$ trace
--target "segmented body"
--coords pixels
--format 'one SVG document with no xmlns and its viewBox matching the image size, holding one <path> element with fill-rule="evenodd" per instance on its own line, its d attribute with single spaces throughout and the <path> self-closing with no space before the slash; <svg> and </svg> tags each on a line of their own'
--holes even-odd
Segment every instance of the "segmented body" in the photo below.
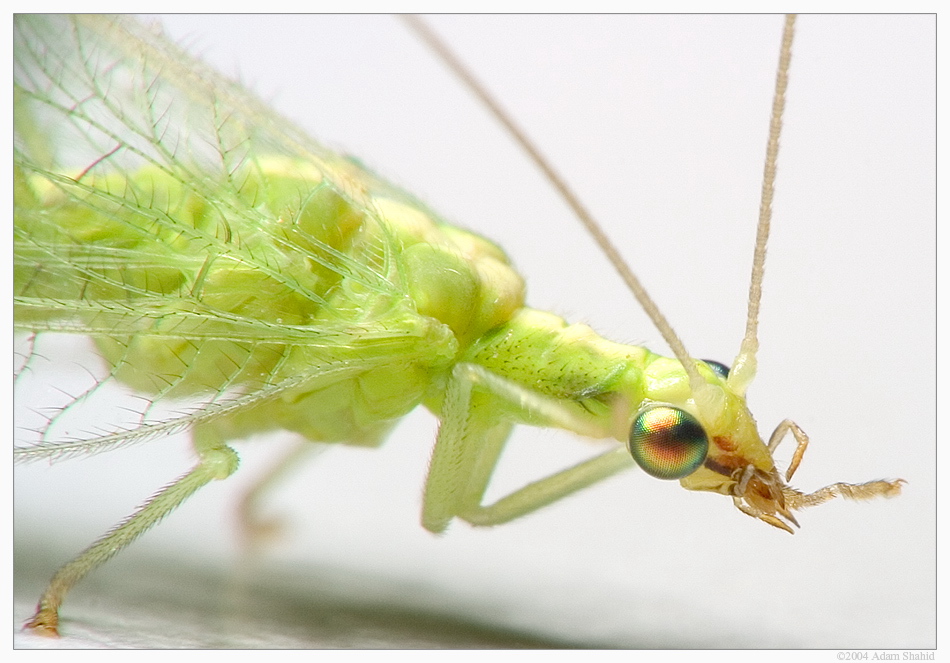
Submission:
<svg viewBox="0 0 950 663">
<path fill-rule="evenodd" d="M 249 113 L 255 101 L 180 54 L 101 52 L 116 59 L 83 64 L 70 57 L 75 44 L 22 58 L 18 118 L 37 116 L 37 133 L 18 133 L 15 287 L 18 325 L 25 330 L 89 333 L 112 368 L 111 376 L 154 398 L 242 396 L 256 407 L 214 424 L 230 429 L 287 428 L 319 440 L 376 443 L 391 421 L 417 405 L 430 383 L 457 356 L 460 346 L 503 321 L 521 305 L 522 282 L 497 246 L 440 222 L 404 194 L 389 187 L 358 166 L 312 143 L 296 146 L 283 134 L 247 115 L 215 116 L 225 100 Z M 51 168 L 39 162 L 33 139 L 53 145 L 98 141 Z M 110 98 L 91 98 L 72 109 L 70 85 L 84 85 L 109 90 Z M 139 26 L 121 22 L 103 43 L 132 47 Z M 109 25 L 79 22 L 61 25 L 76 43 Z M 53 135 L 39 135 L 44 111 L 87 124 L 81 130 L 67 122 L 56 122 Z M 177 78 L 198 86 L 192 99 L 167 83 Z M 150 61 L 152 68 L 136 72 L 139 57 Z M 37 39 L 23 23 L 22 40 Z M 269 388 L 272 398 L 255 398 Z"/>
<path fill-rule="evenodd" d="M 581 417 L 591 413 L 605 435 L 614 423 L 605 398 L 622 391 L 628 412 L 636 411 L 644 399 L 685 401 L 681 368 L 642 349 L 605 342 L 584 326 L 569 326 L 558 317 L 524 309 L 524 283 L 496 244 L 444 223 L 412 197 L 380 180 L 364 168 L 313 143 L 291 144 L 292 128 L 255 120 L 253 98 L 180 54 L 156 50 L 126 58 L 119 47 L 143 37 L 134 23 L 76 20 L 67 26 L 73 40 L 105 30 L 104 42 L 116 46 L 113 58 L 77 63 L 66 46 L 21 59 L 19 117 L 53 112 L 73 120 L 54 125 L 64 136 L 21 130 L 17 164 L 15 309 L 19 326 L 30 331 L 66 331 L 92 335 L 114 378 L 154 400 L 199 397 L 218 406 L 196 413 L 190 422 L 229 440 L 263 430 L 286 429 L 316 441 L 377 445 L 395 421 L 424 400 L 438 413 L 452 366 L 470 361 L 531 390 L 573 404 Z M 38 143 L 79 145 L 75 124 L 83 124 L 89 146 L 67 158 L 82 169 L 67 169 L 57 154 L 52 169 L 40 162 Z M 91 90 L 110 90 L 109 98 L 92 95 L 75 107 L 69 99 L 85 77 Z M 142 437 L 154 423 L 145 419 L 134 431 L 116 431 L 115 442 Z M 514 421 L 537 422 L 537 416 L 509 411 Z M 39 445 L 24 454 L 51 453 Z"/>
</svg>

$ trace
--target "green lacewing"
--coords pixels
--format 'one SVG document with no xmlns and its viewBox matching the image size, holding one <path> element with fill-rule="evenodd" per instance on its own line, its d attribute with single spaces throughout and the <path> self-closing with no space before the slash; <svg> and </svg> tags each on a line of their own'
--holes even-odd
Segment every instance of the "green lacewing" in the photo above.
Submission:
<svg viewBox="0 0 950 663">
<path fill-rule="evenodd" d="M 481 42 L 498 43 L 503 63 L 474 64 L 481 70 L 502 72 L 497 83 L 489 78 L 489 86 L 511 108 L 521 103 L 528 108 L 521 122 L 532 130 L 554 162 L 567 164 L 561 168 L 602 218 L 619 219 L 609 227 L 617 242 L 629 250 L 628 257 L 692 352 L 729 360 L 741 333 L 745 289 L 764 132 L 764 110 L 768 105 L 777 31 L 767 36 L 766 19 L 749 18 L 747 31 L 724 18 L 691 21 L 685 18 L 634 19 L 612 32 L 593 20 L 582 29 L 547 18 L 524 19 L 521 26 L 497 18 L 456 24 L 435 25 L 464 51 L 466 38 L 474 39 L 471 58 L 482 57 Z M 900 309 L 914 303 L 905 299 L 911 288 L 897 288 L 896 283 L 913 283 L 917 292 L 926 293 L 927 275 L 911 278 L 930 263 L 918 258 L 933 250 L 915 243 L 927 238 L 926 228 L 916 233 L 907 225 L 931 216 L 911 211 L 896 214 L 901 205 L 910 205 L 908 192 L 918 190 L 926 177 L 913 177 L 913 186 L 894 183 L 892 170 L 858 176 L 869 160 L 881 167 L 894 161 L 880 156 L 883 148 L 867 144 L 868 137 L 904 136 L 897 129 L 932 126 L 932 122 L 903 120 L 898 127 L 876 127 L 868 117 L 880 122 L 895 115 L 890 107 L 873 114 L 854 99 L 855 73 L 842 65 L 842 79 L 832 79 L 826 71 L 814 77 L 826 86 L 812 96 L 800 91 L 798 102 L 816 115 L 844 121 L 846 129 L 816 129 L 819 145 L 831 142 L 835 149 L 824 147 L 817 159 L 804 146 L 794 147 L 793 119 L 785 119 L 789 128 L 784 138 L 774 236 L 767 272 L 762 334 L 762 365 L 751 398 L 763 428 L 791 415 L 806 427 L 814 442 L 805 465 L 812 485 L 820 485 L 828 479 L 888 475 L 896 467 L 906 467 L 908 453 L 893 440 L 906 438 L 906 428 L 892 420 L 875 424 L 873 434 L 855 422 L 879 418 L 885 410 L 892 419 L 906 413 L 894 391 L 926 381 L 926 375 L 918 380 L 888 378 L 886 390 L 870 376 L 876 368 L 890 376 L 895 363 L 906 372 L 912 360 L 900 361 L 894 337 L 913 338 L 903 325 L 913 319 L 920 335 L 930 328 L 918 322 L 929 314 L 926 308 L 900 314 Z M 465 149 L 457 143 L 482 123 L 488 136 L 494 129 L 474 104 L 461 115 L 468 103 L 466 95 L 431 62 L 421 48 L 384 19 L 363 20 L 328 17 L 311 29 L 321 35 L 347 35 L 343 43 L 323 54 L 288 57 L 285 32 L 293 20 L 284 21 L 271 42 L 263 40 L 241 65 L 244 77 L 266 92 L 280 90 L 279 102 L 320 111 L 280 109 L 298 120 L 316 122 L 307 129 L 318 137 L 343 146 L 388 176 L 396 172 L 397 183 L 407 186 L 448 217 L 502 242 L 529 280 L 530 301 L 538 307 L 551 309 L 572 319 L 580 317 L 608 336 L 622 341 L 644 341 L 657 348 L 659 341 L 628 295 L 619 289 L 607 295 L 607 283 L 616 282 L 610 272 L 596 273 L 600 261 L 595 251 L 578 240 L 569 218 L 558 224 L 554 219 L 564 214 L 527 165 L 511 166 L 516 158 L 506 138 L 486 138 Z M 768 559 L 770 583 L 783 582 L 782 573 L 790 572 L 789 587 L 794 588 L 793 562 L 779 564 L 786 554 L 801 566 L 800 553 L 773 552 L 771 540 L 760 534 L 749 540 L 734 532 L 748 525 L 722 514 L 722 505 L 690 496 L 669 495 L 677 490 L 667 490 L 657 497 L 658 488 L 637 476 L 637 481 L 614 479 L 609 487 L 591 489 L 592 495 L 566 500 L 564 505 L 491 533 L 469 533 L 459 526 L 442 541 L 430 542 L 423 532 L 399 537 L 449 556 L 443 571 L 428 564 L 416 571 L 453 586 L 461 576 L 472 575 L 459 560 L 490 559 L 492 554 L 508 561 L 508 574 L 515 577 L 525 574 L 517 559 L 543 576 L 545 567 L 563 583 L 563 575 L 581 578 L 578 585 L 594 587 L 616 581 L 645 589 L 638 594 L 672 596 L 672 601 L 695 604 L 702 615 L 711 598 L 697 598 L 688 581 L 679 590 L 668 587 L 670 574 L 661 572 L 671 564 L 669 549 L 692 549 L 676 542 L 721 538 L 719 549 L 739 539 L 751 555 Z M 422 448 L 413 470 L 398 471 L 389 460 L 376 461 L 358 452 L 354 468 L 332 467 L 330 456 L 312 469 L 319 484 L 340 480 L 352 485 L 354 476 L 370 477 L 368 464 L 380 462 L 398 479 L 399 486 L 420 484 L 433 427 L 431 421 L 422 424 L 423 432 L 402 432 L 385 447 Z M 375 524 L 360 524 L 365 514 L 354 515 L 352 495 L 343 490 L 336 510 L 319 497 L 310 497 L 314 505 L 306 517 L 322 519 L 321 526 L 314 528 L 322 555 L 332 555 L 338 540 L 328 541 L 323 523 L 327 517 L 346 519 L 349 526 L 366 533 L 367 538 L 357 558 L 365 558 L 371 569 L 380 564 L 378 547 L 370 545 L 373 537 L 395 525 L 381 514 Z M 594 527 L 612 540 L 606 550 L 567 564 L 611 570 L 585 580 L 582 574 L 565 572 L 565 558 L 576 552 L 571 545 L 558 554 L 556 543 L 564 531 L 555 514 L 559 510 L 578 510 L 579 532 Z M 81 545 L 93 533 L 122 515 L 141 498 L 141 486 L 157 486 L 180 472 L 181 462 L 150 482 L 141 472 L 119 471 L 136 489 L 123 499 L 113 493 L 104 497 L 117 511 L 79 537 Z M 821 70 L 842 53 L 824 54 L 818 35 L 805 42 L 806 24 L 802 24 L 793 67 L 791 98 L 795 99 L 796 85 L 807 86 L 807 44 L 815 44 L 811 61 Z M 555 51 L 550 43 L 541 43 L 522 58 L 524 70 L 511 71 L 512 52 L 501 49 L 510 30 L 526 34 L 538 31 L 565 50 Z M 853 347 L 852 333 L 827 331 L 835 314 L 848 314 L 856 319 L 848 328 L 860 327 L 862 343 L 872 331 L 882 334 L 885 344 L 877 351 Z M 285 85 L 277 85 L 273 74 L 251 76 L 248 63 L 276 56 L 295 63 L 293 79 Z M 552 443 L 547 436 L 539 442 L 525 442 L 532 467 L 559 461 L 560 447 L 570 443 Z M 898 75 L 901 70 L 890 57 L 886 67 L 866 67 L 880 76 L 889 75 L 886 85 L 874 80 L 866 84 L 871 90 L 892 89 L 899 83 L 908 87 L 920 79 Z M 505 529 L 515 528 L 511 544 L 523 539 L 521 532 L 543 527 L 554 532 L 537 535 L 543 545 L 529 545 L 517 555 L 505 544 Z M 768 636 L 789 642 L 813 642 L 776 615 Z M 742 65 L 751 62 L 762 63 L 755 82 L 740 84 L 730 95 L 722 92 L 724 85 L 738 76 Z M 577 80 L 565 78 L 565 62 L 577 59 L 569 54 L 589 51 L 601 63 L 578 69 Z M 355 118 L 359 137 L 351 138 L 336 125 L 357 111 L 380 110 L 375 120 Z M 343 68 L 353 65 L 353 51 L 384 54 L 374 65 L 357 72 Z M 619 503 L 605 497 L 595 506 L 596 520 L 582 504 L 609 490 L 630 492 L 622 493 L 618 515 L 610 515 Z M 304 85 L 298 62 L 313 61 L 327 77 Z M 297 91 L 305 87 L 319 93 L 318 101 L 300 105 L 299 100 L 285 99 L 284 89 Z M 834 44 L 844 29 L 840 23 L 817 24 L 813 29 Z M 440 180 L 454 163 L 473 165 L 473 170 L 446 183 Z M 417 558 L 409 545 L 395 571 L 410 575 Z M 815 408 L 827 414 L 828 424 L 806 422 L 804 414 Z M 749 154 L 744 170 L 723 164 L 745 150 Z M 442 128 L 431 117 L 434 108 L 441 106 L 451 109 Z M 416 63 L 412 68 L 393 61 L 393 53 L 416 55 Z M 58 483 L 55 492 L 89 511 L 88 501 L 76 499 Z M 456 189 L 467 189 L 469 197 L 460 202 L 440 199 Z M 700 523 L 685 525 L 679 516 L 670 522 L 670 515 L 693 511 Z M 525 80 L 551 84 L 546 95 L 525 87 Z M 908 18 L 897 35 L 904 38 L 920 27 Z M 335 119 L 326 100 L 348 99 Z M 837 157 L 857 155 L 855 163 L 828 163 L 830 151 Z M 653 505 L 640 523 L 630 523 L 630 511 L 641 513 L 646 504 Z M 737 43 L 746 45 L 761 42 L 761 56 L 739 49 Z M 408 74 L 389 89 L 379 81 L 390 81 L 395 70 Z M 714 102 L 697 104 L 696 98 L 723 101 L 719 119 L 713 113 Z M 38 505 L 39 499 L 17 495 L 17 507 Z M 860 137 L 866 140 L 861 147 L 838 145 L 834 142 Z M 419 150 L 420 141 L 413 132 L 429 135 L 433 147 Z M 856 181 L 872 183 L 872 193 L 856 194 Z M 922 99 L 919 93 L 887 94 L 888 99 Z M 428 162 L 435 173 L 417 178 L 415 169 Z M 62 497 L 47 508 L 47 514 L 63 514 Z M 844 370 L 848 350 L 856 353 L 855 370 Z M 873 304 L 856 302 L 856 293 L 873 292 Z M 640 574 L 649 559 L 657 561 L 657 573 Z M 408 120 L 395 121 L 394 109 L 406 106 Z M 816 617 L 813 628 L 804 631 L 816 637 L 825 626 Z M 678 54 L 684 56 L 683 70 L 666 64 Z M 748 97 L 749 117 L 740 114 L 738 100 Z M 365 48 L 353 48 L 352 40 L 357 33 L 367 40 Z M 876 446 L 872 444 L 882 426 L 891 433 Z M 906 102 L 901 111 L 926 109 L 928 105 Z M 866 244 L 869 264 L 863 269 L 857 263 Z M 829 97 L 843 96 L 841 110 L 830 107 Z M 535 475 L 514 473 L 513 484 L 523 483 Z M 877 57 L 898 52 L 876 43 Z M 734 568 L 717 569 L 723 574 L 730 589 Z M 331 54 L 347 53 L 338 65 L 329 66 Z M 906 343 L 907 349 L 927 346 L 926 338 Z M 827 246 L 834 251 L 826 260 L 818 256 L 816 251 Z M 806 165 L 795 180 L 796 153 Z M 886 223 L 873 223 L 870 219 L 887 209 Z M 880 202 L 881 191 L 893 193 L 897 201 Z M 598 128 L 599 134 L 582 136 L 579 127 Z M 152 443 L 160 455 L 168 455 L 166 443 Z M 902 154 L 910 163 L 917 164 L 921 153 Z M 781 291 L 783 264 L 791 284 Z M 737 50 L 716 51 L 717 42 L 725 42 Z M 565 103 L 562 112 L 550 113 L 551 103 Z M 711 142 L 712 155 L 703 157 L 704 140 Z M 657 587 L 651 586 L 651 575 L 668 580 Z M 554 243 L 550 248 L 538 250 L 541 237 Z M 632 77 L 630 97 L 618 97 L 626 92 L 627 75 Z M 909 266 L 896 258 L 906 252 L 912 255 Z M 623 540 L 635 541 L 622 555 L 609 550 L 624 550 Z M 644 49 L 639 56 L 630 53 L 632 42 Z M 806 203 L 821 206 L 818 212 L 799 208 Z M 842 245 L 848 246 L 848 260 L 842 268 Z M 594 88 L 594 71 L 602 74 L 600 88 Z M 918 137 L 915 144 L 909 137 L 901 144 L 930 145 Z M 869 108 L 879 109 L 880 99 L 872 95 Z M 782 259 L 781 241 L 793 243 Z M 899 325 L 900 332 L 879 327 L 884 323 Z M 167 531 L 179 517 L 179 513 L 158 531 Z M 738 603 L 750 592 L 732 591 Z M 773 370 L 764 365 L 766 355 L 774 357 Z M 511 463 L 519 468 L 527 464 L 514 455 Z M 744 607 L 730 612 L 737 624 Z M 909 177 L 909 168 L 895 168 L 901 177 Z M 914 439 L 933 439 L 918 429 Z M 384 147 L 387 136 L 398 137 L 390 147 Z M 926 191 L 914 201 L 915 205 L 927 201 Z M 815 302 L 819 314 L 809 313 L 809 302 Z M 573 294 L 565 281 L 582 286 Z M 736 200 L 745 195 L 749 212 Z M 627 48 L 620 54 L 609 51 L 612 46 Z M 781 306 L 769 304 L 773 297 L 781 297 Z M 870 28 L 862 23 L 854 32 L 862 33 Z M 900 232 L 893 226 L 895 217 L 901 218 Z M 645 140 L 664 135 L 654 146 Z M 631 75 L 629 62 L 641 62 Z M 618 136 L 631 137 L 631 143 L 620 143 Z M 236 35 L 232 41 L 246 44 L 248 40 Z M 671 188 L 661 193 L 660 183 L 669 183 Z M 810 108 L 805 104 L 808 98 L 819 100 Z M 82 473 L 94 459 L 80 463 Z M 676 48 L 661 51 L 663 41 Z M 809 606 L 821 599 L 809 594 Z M 488 147 L 486 140 L 497 140 L 500 145 Z M 623 600 L 637 606 L 636 591 L 633 598 Z M 502 226 L 497 232 L 490 229 L 491 222 Z M 395 491 L 388 491 L 381 500 L 386 502 Z M 819 269 L 830 269 L 828 276 L 820 276 Z M 114 481 L 117 473 L 113 468 L 107 476 Z M 505 193 L 505 183 L 518 182 Z M 673 102 L 676 93 L 682 93 L 679 104 Z M 379 147 L 363 146 L 363 141 L 376 143 Z M 697 82 L 698 70 L 708 75 Z M 617 121 L 617 126 L 605 127 L 607 121 Z M 259 30 L 251 21 L 245 29 Z M 919 407 L 919 394 L 915 391 L 915 407 Z M 835 448 L 840 454 L 840 461 L 834 461 Z M 611 211 L 610 201 L 618 205 L 617 211 Z M 818 296 L 830 296 L 823 305 Z M 25 480 L 18 477 L 18 492 Z M 414 525 L 415 516 L 403 519 Z M 605 612 L 625 612 L 598 607 Z M 926 57 L 912 50 L 926 64 Z M 829 232 L 843 233 L 830 239 Z M 849 543 L 861 550 L 856 539 Z M 725 293 L 732 289 L 731 303 Z M 567 104 L 581 99 L 577 107 Z M 762 127 L 757 134 L 749 127 Z M 562 589 L 562 598 L 572 593 Z M 896 523 L 888 532 L 898 531 Z M 871 283 L 880 277 L 880 286 Z"/>
</svg>

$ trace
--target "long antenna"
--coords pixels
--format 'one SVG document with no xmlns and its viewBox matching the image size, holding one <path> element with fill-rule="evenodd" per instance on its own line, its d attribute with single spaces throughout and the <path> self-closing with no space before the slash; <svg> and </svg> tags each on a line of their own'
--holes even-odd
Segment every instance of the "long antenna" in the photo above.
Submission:
<svg viewBox="0 0 950 663">
<path fill-rule="evenodd" d="M 691 389 L 695 397 L 705 389 L 706 385 L 684 345 L 636 276 L 598 223 L 528 137 L 454 53 L 428 26 L 420 17 L 412 15 L 400 15 L 407 24 L 478 98 L 517 142 L 555 188 L 596 242 L 659 331 L 689 377 Z"/>
<path fill-rule="evenodd" d="M 759 345 L 757 335 L 758 321 L 762 292 L 762 284 L 771 218 L 777 162 L 791 55 L 791 48 L 794 35 L 795 14 L 788 14 L 785 21 L 774 93 L 762 187 L 760 207 L 752 270 L 750 281 L 746 330 L 737 356 L 730 371 L 728 384 L 735 393 L 743 396 L 757 371 L 757 352 Z"/>
</svg>

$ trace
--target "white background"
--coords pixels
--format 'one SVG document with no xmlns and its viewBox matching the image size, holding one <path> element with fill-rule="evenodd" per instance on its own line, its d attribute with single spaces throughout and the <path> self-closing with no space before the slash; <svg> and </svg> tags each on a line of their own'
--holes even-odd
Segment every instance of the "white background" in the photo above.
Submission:
<svg viewBox="0 0 950 663">
<path fill-rule="evenodd" d="M 296 592 L 328 576 L 356 603 L 398 605 L 579 644 L 604 646 L 717 647 L 925 648 L 935 646 L 935 432 L 934 17 L 808 16 L 799 19 L 763 303 L 759 376 L 749 395 L 764 436 L 784 417 L 794 418 L 813 439 L 794 483 L 806 491 L 836 482 L 902 477 L 909 482 L 902 498 L 865 504 L 833 503 L 800 514 L 801 531 L 793 537 L 737 513 L 726 497 L 694 493 L 631 471 L 515 523 L 481 532 L 458 522 L 441 538 L 419 527 L 420 491 L 437 422 L 422 410 L 410 415 L 381 450 L 332 449 L 275 493 L 272 509 L 288 522 L 284 537 L 267 558 L 276 575 L 293 568 Z M 781 21 L 779 16 L 438 17 L 432 23 L 531 135 L 607 229 L 694 355 L 732 362 L 743 330 L 747 284 Z M 229 74 L 236 74 L 329 146 L 351 153 L 455 222 L 499 241 L 528 280 L 530 304 L 591 325 L 609 338 L 666 351 L 658 334 L 567 210 L 511 141 L 397 20 L 387 17 L 163 17 L 168 32 Z M 180 438 L 50 467 L 41 464 L 17 469 L 15 489 L 17 559 L 35 559 L 46 549 L 50 572 L 191 464 L 186 440 Z M 209 487 L 78 589 L 66 606 L 64 632 L 82 633 L 85 610 L 110 610 L 94 593 L 112 574 L 150 576 L 142 560 L 162 559 L 170 566 L 232 568 L 237 550 L 230 520 L 237 497 L 283 442 L 278 435 L 237 448 L 246 462 L 234 479 Z M 515 487 L 591 452 L 566 435 L 518 430 L 492 490 Z M 27 617 L 38 586 L 18 577 L 17 624 Z"/>
</svg>

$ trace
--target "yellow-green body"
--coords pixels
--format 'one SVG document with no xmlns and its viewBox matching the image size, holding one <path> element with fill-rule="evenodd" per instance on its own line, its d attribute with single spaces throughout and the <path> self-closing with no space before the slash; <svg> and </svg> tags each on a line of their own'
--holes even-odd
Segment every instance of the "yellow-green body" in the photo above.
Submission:
<svg viewBox="0 0 950 663">
<path fill-rule="evenodd" d="M 33 194 L 34 207 L 17 202 L 16 287 L 19 318 L 28 319 L 35 329 L 73 315 L 108 332 L 95 335 L 96 344 L 121 381 L 146 394 L 172 398 L 233 389 L 243 393 L 311 372 L 314 376 L 272 398 L 208 423 L 230 438 L 266 429 L 289 429 L 316 441 L 377 444 L 392 422 L 414 408 L 475 337 L 506 321 L 522 305 L 523 283 L 498 247 L 474 235 L 435 220 L 431 215 L 385 196 L 368 193 L 362 208 L 345 199 L 310 164 L 266 157 L 247 167 L 248 175 L 232 204 L 254 210 L 256 215 L 217 213 L 205 199 L 155 167 L 101 178 L 86 191 L 75 185 L 68 193 L 35 176 L 22 185 Z M 343 160 L 337 178 L 359 178 L 363 172 Z M 370 188 L 374 181 L 366 176 L 355 185 Z M 149 199 L 148 210 L 132 201 Z M 58 303 L 68 300 L 65 315 Z"/>
<path fill-rule="evenodd" d="M 376 446 L 398 419 L 423 402 L 439 416 L 454 366 L 467 363 L 560 404 L 577 432 L 624 440 L 632 415 L 647 401 L 690 404 L 690 386 L 679 362 L 602 339 L 589 328 L 524 306 L 524 282 L 498 246 L 478 235 L 447 224 L 409 196 L 386 185 L 349 159 L 319 163 L 265 155 L 246 162 L 230 179 L 239 182 L 225 203 L 209 200 L 164 170 L 150 165 L 132 173 L 42 175 L 17 173 L 15 285 L 18 321 L 31 330 L 77 325 L 91 334 L 116 379 L 150 398 L 181 398 L 219 394 L 252 395 L 278 385 L 273 394 L 197 424 L 224 441 L 274 429 L 296 432 L 313 441 Z M 487 392 L 473 414 L 488 421 L 552 425 L 550 415 Z M 735 398 L 721 414 L 729 427 L 717 435 L 726 451 L 735 451 L 738 432 L 759 441 L 742 402 Z M 690 479 L 704 489 L 726 492 L 721 474 Z M 711 384 L 723 386 L 720 378 L 704 370 Z M 768 453 L 762 455 L 763 469 L 772 470 Z"/>
<path fill-rule="evenodd" d="M 377 444 L 391 424 L 425 399 L 438 403 L 432 386 L 444 383 L 451 367 L 488 333 L 510 321 L 523 306 L 524 283 L 497 246 L 474 234 L 445 224 L 421 208 L 367 191 L 363 209 L 344 199 L 320 173 L 304 163 L 265 157 L 254 164 L 236 202 L 255 208 L 256 216 L 213 218 L 208 202 L 156 167 L 98 178 L 89 188 L 67 183 L 65 191 L 40 176 L 18 177 L 15 278 L 18 322 L 33 329 L 73 322 L 102 331 L 93 338 L 121 381 L 142 393 L 172 398 L 232 388 L 244 392 L 312 371 L 316 376 L 275 397 L 207 424 L 231 436 L 281 427 L 317 441 Z M 369 190 L 374 180 L 346 161 L 337 178 L 363 178 L 353 184 Z M 320 376 L 320 366 L 329 364 L 340 368 Z M 148 199 L 148 210 L 133 202 Z"/>
<path fill-rule="evenodd" d="M 324 148 L 260 107 L 256 99 L 164 42 L 147 42 L 136 24 L 79 18 L 62 24 L 79 35 L 95 35 L 104 57 L 94 70 L 83 69 L 57 41 L 45 53 L 20 59 L 16 88 L 17 140 L 15 158 L 15 312 L 18 328 L 32 332 L 61 331 L 91 335 L 109 367 L 109 376 L 151 399 L 212 404 L 185 421 L 202 434 L 224 441 L 267 430 L 290 430 L 316 442 L 378 445 L 395 421 L 422 402 L 443 419 L 462 417 L 463 412 L 446 412 L 446 393 L 459 365 L 485 369 L 466 416 L 479 423 L 460 433 L 470 447 L 482 445 L 477 429 L 520 423 L 564 427 L 589 436 L 626 439 L 630 420 L 644 402 L 663 401 L 697 411 L 682 365 L 641 348 L 607 342 L 588 328 L 524 306 L 524 282 L 497 244 L 444 222 L 413 197 L 383 181 L 356 162 Z M 716 444 L 710 453 L 752 456 L 765 473 L 774 468 L 740 396 L 732 396 L 721 379 L 703 367 L 702 374 L 722 397 L 702 415 Z M 727 492 L 735 479 L 719 475 L 704 478 L 702 468 L 692 480 L 700 488 Z M 75 110 L 67 104 L 74 89 L 110 89 L 109 98 L 94 96 Z M 137 431 L 117 430 L 114 443 L 150 434 L 145 424 Z M 23 20 L 17 28 L 40 32 L 47 27 Z M 487 375 L 502 381 L 496 386 L 484 384 Z M 46 75 L 53 89 L 35 84 Z"/>
</svg>

